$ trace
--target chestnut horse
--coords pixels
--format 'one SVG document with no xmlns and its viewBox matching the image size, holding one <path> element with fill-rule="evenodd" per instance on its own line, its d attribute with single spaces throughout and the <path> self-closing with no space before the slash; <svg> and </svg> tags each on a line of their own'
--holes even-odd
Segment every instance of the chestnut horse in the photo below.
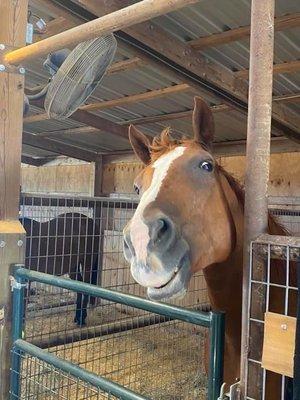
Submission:
<svg viewBox="0 0 300 400">
<path fill-rule="evenodd" d="M 154 300 L 167 300 L 182 296 L 186 293 L 191 276 L 202 269 L 207 285 L 208 293 L 212 309 L 224 311 L 226 315 L 224 370 L 224 382 L 232 385 L 240 376 L 242 289 L 244 194 L 242 187 L 225 171 L 217 163 L 211 153 L 214 131 L 213 117 L 210 109 L 201 99 L 196 97 L 192 120 L 193 124 L 194 139 L 173 140 L 167 129 L 151 143 L 147 137 L 133 126 L 129 127 L 129 138 L 135 154 L 144 163 L 145 167 L 135 180 L 134 189 L 140 196 L 140 202 L 131 220 L 124 229 L 124 256 L 131 265 L 132 276 L 138 283 L 147 288 L 148 296 Z M 269 233 L 281 235 L 286 234 L 283 228 L 269 217 Z M 270 399 L 280 398 L 270 395 Z"/>
</svg>

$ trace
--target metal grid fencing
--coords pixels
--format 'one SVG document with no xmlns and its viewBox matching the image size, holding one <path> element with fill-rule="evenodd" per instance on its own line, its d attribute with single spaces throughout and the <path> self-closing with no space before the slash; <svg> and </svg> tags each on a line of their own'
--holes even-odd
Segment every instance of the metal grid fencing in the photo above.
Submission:
<svg viewBox="0 0 300 400">
<path fill-rule="evenodd" d="M 20 371 L 11 371 L 15 374 L 15 379 L 19 379 L 21 390 L 19 394 L 13 393 L 11 395 L 11 400 L 45 399 L 68 400 L 72 399 L 81 400 L 91 399 L 92 400 L 115 399 L 117 398 L 110 394 L 108 394 L 90 384 L 83 381 L 35 357 L 23 353 L 21 356 L 21 367 Z"/>
<path fill-rule="evenodd" d="M 286 399 L 285 394 L 290 382 L 288 378 L 275 372 L 268 371 L 262 367 L 262 361 L 265 319 L 266 313 L 270 312 L 287 316 L 296 317 L 297 299 L 296 261 L 300 259 L 300 239 L 295 237 L 288 237 L 263 235 L 251 244 L 250 272 L 249 309 L 248 311 L 249 327 L 249 341 L 248 346 L 249 348 L 246 398 L 250 400 L 262 399 L 260 400 Z"/>
<path fill-rule="evenodd" d="M 79 382 L 56 370 L 64 361 L 64 373 L 70 369 L 78 373 L 78 367 L 84 368 L 84 377 L 92 373 L 108 382 L 112 382 L 148 398 L 157 399 L 203 399 L 207 398 L 214 400 L 218 397 L 222 376 L 224 333 L 224 316 L 219 313 L 207 312 L 199 312 L 154 302 L 138 297 L 85 284 L 30 271 L 21 268 L 16 271 L 17 284 L 13 285 L 14 301 L 13 313 L 14 317 L 13 340 L 15 344 L 13 348 L 12 391 L 20 399 L 32 399 L 64 398 L 71 400 L 102 398 L 110 398 Z M 44 351 L 25 337 L 20 339 L 26 317 L 22 319 L 24 284 L 28 280 L 38 281 L 41 283 L 89 294 L 123 306 L 124 310 L 130 308 L 143 310 L 143 316 L 131 321 L 130 327 L 118 321 L 108 326 L 103 325 L 99 336 L 81 339 L 77 348 L 71 343 L 48 348 Z M 203 351 L 205 347 L 204 342 L 209 329 L 210 335 L 210 350 L 208 372 L 208 380 L 205 372 Z M 18 350 L 22 351 L 20 358 Z M 120 397 L 128 399 L 132 397 Z"/>
<path fill-rule="evenodd" d="M 43 284 L 33 282 L 26 294 L 26 314 L 23 337 L 29 342 L 89 370 L 143 393 L 151 393 L 151 398 L 164 399 L 203 398 L 206 379 L 204 368 L 204 350 L 205 333 L 203 329 L 181 321 L 171 321 L 167 318 L 139 309 L 123 305 Z M 126 198 L 64 198 L 23 194 L 20 210 L 20 219 L 27 231 L 26 268 L 55 275 L 64 275 L 73 279 L 96 284 L 102 287 L 145 297 L 145 290 L 132 279 L 129 268 L 123 256 L 123 228 L 132 216 L 137 205 L 137 200 Z M 193 277 L 187 297 L 174 303 L 187 308 L 208 309 L 208 298 L 203 275 L 199 274 Z M 86 326 L 80 326 L 81 322 L 86 322 Z M 43 380 L 39 386 L 45 385 Z"/>
</svg>

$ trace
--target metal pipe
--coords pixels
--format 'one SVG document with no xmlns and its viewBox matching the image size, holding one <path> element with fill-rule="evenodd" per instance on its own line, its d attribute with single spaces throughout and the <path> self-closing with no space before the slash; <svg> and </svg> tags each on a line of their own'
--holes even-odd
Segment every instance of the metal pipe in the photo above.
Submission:
<svg viewBox="0 0 300 400">
<path fill-rule="evenodd" d="M 217 400 L 219 397 L 221 386 L 223 382 L 223 375 L 224 353 L 225 326 L 225 314 L 220 312 L 212 312 L 212 322 L 210 332 L 210 354 L 209 363 L 208 386 L 208 400 Z"/>
<path fill-rule="evenodd" d="M 12 318 L 12 339 L 14 343 L 17 340 L 22 338 L 23 326 L 24 302 L 24 291 L 26 284 L 25 285 L 26 280 L 21 277 L 16 277 L 16 279 L 13 278 L 12 285 L 13 292 L 12 297 L 13 297 Z M 16 349 L 12 351 L 11 370 L 11 377 L 10 395 L 11 399 L 18 399 L 20 394 L 20 378 L 21 355 L 19 350 Z"/>
<path fill-rule="evenodd" d="M 132 25 L 137 24 L 183 7 L 197 2 L 199 0 L 144 0 L 137 3 L 91 21 L 30 45 L 8 53 L 4 57 L 5 61 L 11 64 L 17 64 L 23 61 L 31 59 L 55 51 L 72 46 L 84 41 L 107 35 L 118 30 L 123 29 Z"/>
<path fill-rule="evenodd" d="M 246 187 L 245 206 L 244 255 L 243 276 L 243 301 L 242 324 L 241 371 L 241 385 L 242 395 L 245 396 L 247 380 L 248 333 L 249 280 L 250 243 L 260 234 L 268 231 L 268 204 L 267 199 L 268 191 L 271 123 L 272 99 L 273 59 L 274 31 L 274 0 L 252 0 L 251 13 L 250 65 L 249 76 L 248 118 L 247 137 L 245 189 Z M 249 383 L 257 386 L 257 380 Z"/>
<path fill-rule="evenodd" d="M 107 379 L 90 372 L 70 362 L 61 359 L 54 355 L 31 344 L 21 339 L 19 339 L 14 342 L 14 348 L 39 359 L 51 365 L 67 374 L 71 374 L 72 376 L 90 384 L 95 387 L 120 399 L 125 400 L 144 400 L 148 399 L 122 386 Z"/>
<path fill-rule="evenodd" d="M 190 310 L 184 308 L 163 303 L 156 302 L 132 295 L 114 291 L 86 283 L 60 277 L 48 274 L 25 269 L 26 268 L 17 268 L 14 273 L 15 277 L 23 278 L 27 280 L 41 283 L 62 288 L 107 300 L 162 315 L 175 319 L 202 326 L 209 327 L 211 326 L 212 313 L 208 313 Z"/>
</svg>

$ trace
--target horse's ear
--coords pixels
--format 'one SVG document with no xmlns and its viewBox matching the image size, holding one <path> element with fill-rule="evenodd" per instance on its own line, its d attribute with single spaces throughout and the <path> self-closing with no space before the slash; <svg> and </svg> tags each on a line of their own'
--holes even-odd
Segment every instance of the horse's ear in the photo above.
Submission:
<svg viewBox="0 0 300 400">
<path fill-rule="evenodd" d="M 194 107 L 192 121 L 193 119 L 193 124 L 194 140 L 199 143 L 205 146 L 206 148 L 211 149 L 214 136 L 214 125 L 213 116 L 209 106 L 199 97 L 194 97 Z"/>
<path fill-rule="evenodd" d="M 150 149 L 150 142 L 148 138 L 134 126 L 130 124 L 129 129 L 129 139 L 132 147 L 136 155 L 143 163 L 147 165 L 149 164 L 151 160 Z"/>
</svg>

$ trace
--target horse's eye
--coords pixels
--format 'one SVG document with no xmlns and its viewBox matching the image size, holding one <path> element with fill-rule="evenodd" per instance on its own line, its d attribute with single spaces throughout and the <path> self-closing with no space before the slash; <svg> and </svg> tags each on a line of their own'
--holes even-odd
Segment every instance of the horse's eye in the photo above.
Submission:
<svg viewBox="0 0 300 400">
<path fill-rule="evenodd" d="M 138 186 L 134 184 L 134 191 L 135 191 L 138 196 L 140 192 L 140 190 Z"/>
<path fill-rule="evenodd" d="M 212 172 L 214 167 L 213 168 L 213 163 L 209 161 L 202 161 L 201 163 L 200 161 L 199 167 L 205 171 L 208 172 Z"/>
</svg>

